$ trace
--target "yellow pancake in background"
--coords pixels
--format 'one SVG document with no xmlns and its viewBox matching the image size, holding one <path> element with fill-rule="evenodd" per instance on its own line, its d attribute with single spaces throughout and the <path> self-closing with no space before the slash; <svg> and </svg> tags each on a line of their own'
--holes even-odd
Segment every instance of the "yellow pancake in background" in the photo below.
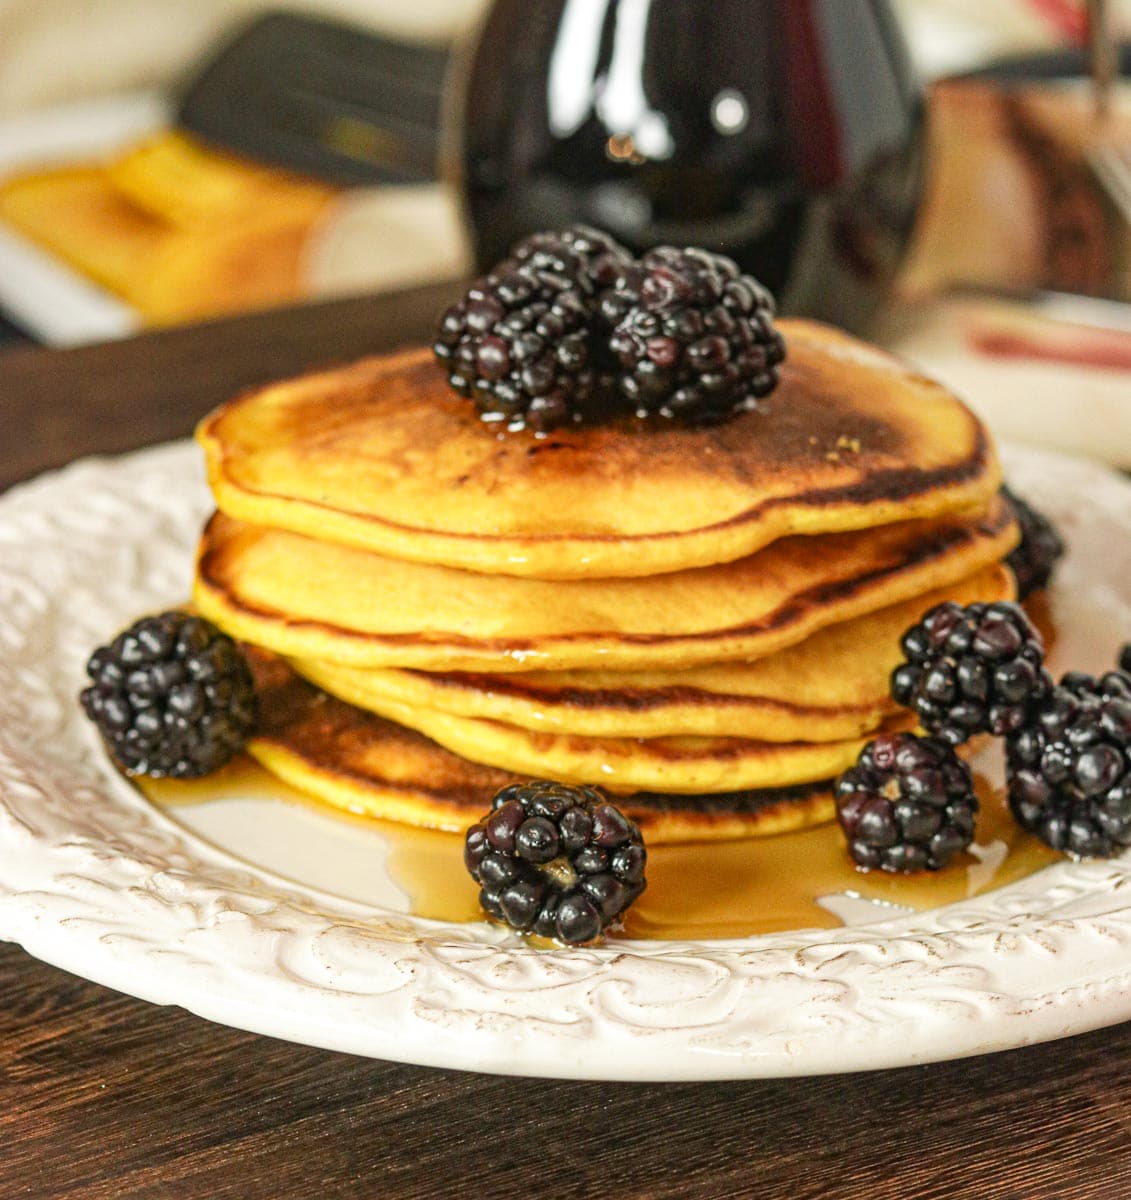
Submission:
<svg viewBox="0 0 1131 1200">
<path fill-rule="evenodd" d="M 147 324 L 161 324 L 299 299 L 306 289 L 306 266 L 312 230 L 322 221 L 340 190 L 214 150 L 177 131 L 165 131 L 129 147 L 114 160 L 39 170 L 0 181 L 0 219 L 136 309 Z"/>
<path fill-rule="evenodd" d="M 534 730 L 602 737 L 731 736 L 770 741 L 833 741 L 851 738 L 876 727 L 895 707 L 889 692 L 889 675 L 902 659 L 898 640 L 928 609 L 949 599 L 964 604 L 1014 598 L 1015 590 L 1008 570 L 995 566 L 958 583 L 822 630 L 794 646 L 754 661 L 661 672 L 527 672 L 496 675 L 390 669 L 365 670 L 311 659 L 291 662 L 300 675 L 347 702 L 380 714 L 393 715 L 386 705 L 415 706 L 464 717 L 487 719 Z"/>
<path fill-rule="evenodd" d="M 420 734 L 334 699 L 299 678 L 278 658 L 251 647 L 250 654 L 260 701 L 260 725 L 247 750 L 281 780 L 328 804 L 348 811 L 424 827 L 460 831 L 484 816 L 495 791 L 521 778 L 513 773 L 469 762 Z M 829 783 L 821 782 L 783 789 L 735 790 L 707 797 L 638 793 L 618 798 L 617 804 L 640 825 L 648 845 L 783 833 L 823 823 L 834 815 Z"/>
<path fill-rule="evenodd" d="M 789 347 L 779 386 L 758 408 L 707 428 L 635 420 L 563 428 L 546 437 L 481 422 L 474 404 L 454 393 L 426 348 L 251 390 L 216 410 L 198 429 L 217 506 L 234 518 L 368 549 L 382 555 L 479 571 L 556 579 L 651 575 L 744 558 L 783 536 L 852 530 L 986 507 L 1001 481 L 994 450 L 977 418 L 943 387 L 911 372 L 894 358 L 828 327 L 784 319 L 779 325 Z"/>
<path fill-rule="evenodd" d="M 162 222 L 140 209 L 111 186 L 102 168 L 94 165 L 50 169 L 10 179 L 0 184 L 0 219 L 32 241 L 53 253 L 96 283 L 124 297 L 137 280 L 143 279 L 169 243 L 169 230 Z"/>
<path fill-rule="evenodd" d="M 872 530 L 784 539 L 740 561 L 642 579 L 551 581 L 474 574 L 452 568 L 403 561 L 285 531 L 247 525 L 217 513 L 208 524 L 201 541 L 194 594 L 200 611 L 231 635 L 293 657 L 359 666 L 495 672 L 540 669 L 665 669 L 762 656 L 798 642 L 816 630 L 954 582 L 1000 560 L 1016 542 L 1016 526 L 1006 505 L 998 497 L 986 516 L 898 523 Z"/>
<path fill-rule="evenodd" d="M 309 220 L 319 214 L 342 189 L 272 167 L 207 144 L 178 129 L 162 130 L 129 146 L 103 167 L 107 181 L 122 197 L 171 228 L 198 231 L 242 225 L 245 229 L 258 221 L 277 222 L 284 214 Z"/>
</svg>

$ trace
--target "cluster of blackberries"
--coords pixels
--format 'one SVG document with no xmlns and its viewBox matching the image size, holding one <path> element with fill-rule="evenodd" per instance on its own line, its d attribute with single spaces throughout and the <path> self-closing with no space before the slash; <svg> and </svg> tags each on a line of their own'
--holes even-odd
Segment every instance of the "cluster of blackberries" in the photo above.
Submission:
<svg viewBox="0 0 1131 1200">
<path fill-rule="evenodd" d="M 490 813 L 468 830 L 465 842 L 465 864 L 480 888 L 480 904 L 488 914 L 520 930 L 573 945 L 593 940 L 615 921 L 644 890 L 646 853 L 639 829 L 596 789 L 547 781 L 537 781 L 507 786 L 493 797 Z"/>
<path fill-rule="evenodd" d="M 1045 668 L 1043 640 L 1022 609 L 1010 603 L 960 605 L 948 602 L 934 607 L 901 639 L 905 660 L 892 674 L 892 698 L 915 713 L 928 737 L 905 734 L 879 738 L 864 749 L 856 766 L 843 775 L 836 786 L 837 812 L 853 858 L 862 867 L 898 871 L 936 869 L 972 841 L 977 804 L 970 775 L 953 750 L 976 733 L 989 733 L 1004 739 L 1009 806 L 1018 824 L 1054 848 L 1077 857 L 1106 856 L 1131 844 L 1131 646 L 1122 648 L 1120 667 L 1098 678 L 1070 671 L 1055 685 Z M 1023 537 L 1019 561 L 1031 568 L 1027 589 L 1044 584 L 1064 547 L 1050 524 L 1026 504 L 1010 496 L 1021 517 Z"/>
<path fill-rule="evenodd" d="M 906 660 L 891 675 L 892 698 L 915 713 L 928 738 L 908 733 L 880 739 L 864 748 L 857 765 L 839 778 L 835 791 L 838 818 L 848 840 L 850 854 L 859 866 L 901 872 L 940 868 L 973 840 L 977 802 L 970 773 L 954 749 L 977 733 L 1007 735 L 1022 728 L 1032 705 L 1048 693 L 1052 685 L 1044 666 L 1044 642 L 1022 609 L 1013 603 L 963 605 L 949 601 L 936 606 L 904 634 L 901 644 Z"/>
<path fill-rule="evenodd" d="M 257 708 L 254 686 L 248 663 L 233 641 L 208 621 L 178 610 L 142 618 L 90 656 L 86 669 L 92 683 L 79 696 L 85 712 L 97 726 L 113 758 L 126 773 L 156 777 L 189 778 L 205 775 L 228 761 L 244 745 L 255 724 Z"/>
<path fill-rule="evenodd" d="M 726 257 L 698 249 L 654 248 L 638 260 L 606 234 L 581 225 L 560 232 L 531 234 L 443 314 L 432 347 L 455 390 L 474 399 L 484 419 L 545 432 L 557 426 L 623 411 L 708 424 L 755 404 L 775 387 L 786 346 L 773 324 L 774 304 L 769 292 Z"/>
</svg>

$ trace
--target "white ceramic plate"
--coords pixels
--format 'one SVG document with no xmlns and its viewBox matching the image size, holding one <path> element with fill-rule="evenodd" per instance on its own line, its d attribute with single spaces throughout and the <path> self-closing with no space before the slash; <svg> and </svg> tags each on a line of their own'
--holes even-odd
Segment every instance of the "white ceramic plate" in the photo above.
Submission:
<svg viewBox="0 0 1131 1200">
<path fill-rule="evenodd" d="M 507 1073 L 620 1080 L 681 1080 L 803 1074 L 895 1066 L 996 1050 L 1071 1034 L 1131 1017 L 1131 865 L 1126 861 L 1060 864 L 1007 888 L 929 913 L 871 911 L 872 924 L 720 942 L 615 942 L 598 949 L 539 951 L 486 924 L 451 925 L 408 918 L 381 872 L 381 858 L 330 818 L 310 817 L 270 841 L 261 835 L 275 824 L 237 804 L 202 837 L 149 805 L 112 772 L 75 701 L 88 651 L 144 611 L 179 603 L 188 594 L 191 549 L 208 501 L 193 447 L 175 444 L 119 460 L 84 462 L 15 490 L 0 500 L 0 936 L 67 970 L 154 1002 L 176 1004 L 216 1021 L 292 1040 L 389 1059 Z M 1055 668 L 1103 669 L 1131 628 L 1131 485 L 1095 466 L 1026 450 L 1006 459 L 1013 485 L 1058 518 L 1072 548 L 1052 598 L 1059 631 Z"/>
</svg>

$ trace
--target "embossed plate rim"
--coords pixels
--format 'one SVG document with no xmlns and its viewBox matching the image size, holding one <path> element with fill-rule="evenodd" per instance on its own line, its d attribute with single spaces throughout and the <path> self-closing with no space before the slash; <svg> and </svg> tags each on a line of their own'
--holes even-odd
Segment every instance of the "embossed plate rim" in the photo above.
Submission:
<svg viewBox="0 0 1131 1200">
<path fill-rule="evenodd" d="M 69 971 L 156 1003 L 177 1004 L 216 1022 L 327 1048 L 421 1064 L 519 1074 L 616 1080 L 685 1080 L 796 1075 L 896 1066 L 1003 1049 L 1083 1031 L 1131 1017 L 1131 862 L 1061 864 L 1017 884 L 961 904 L 854 929 L 796 931 L 733 942 L 617 942 L 598 949 L 539 952 L 489 925 L 449 925 L 380 912 L 281 880 L 217 851 L 154 809 L 113 773 L 74 701 L 88 649 L 143 610 L 179 602 L 187 593 L 192 543 L 209 503 L 194 448 L 181 442 L 113 460 L 86 460 L 0 497 L 0 936 Z M 1072 550 L 1062 576 L 1067 587 L 1088 590 L 1130 630 L 1131 485 L 1100 467 L 1042 452 L 1011 450 L 1006 458 L 1012 483 L 1065 522 Z"/>
</svg>

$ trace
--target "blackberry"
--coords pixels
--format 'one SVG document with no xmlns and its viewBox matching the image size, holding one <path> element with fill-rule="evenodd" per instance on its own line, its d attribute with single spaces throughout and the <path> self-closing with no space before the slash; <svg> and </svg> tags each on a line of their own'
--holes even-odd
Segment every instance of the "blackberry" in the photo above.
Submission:
<svg viewBox="0 0 1131 1200">
<path fill-rule="evenodd" d="M 1021 827 L 1055 849 L 1077 857 L 1106 857 L 1131 844 L 1131 675 L 1114 670 L 1097 679 L 1080 672 L 1067 673 L 1031 715 L 1029 721 L 1006 739 L 1008 798 L 1013 816 Z"/>
<path fill-rule="evenodd" d="M 1021 530 L 1021 542 L 1005 559 L 1017 581 L 1019 599 L 1023 599 L 1033 592 L 1047 585 L 1057 562 L 1064 553 L 1064 543 L 1050 520 L 1003 484 L 1001 491 L 1013 510 Z"/>
<path fill-rule="evenodd" d="M 597 789 L 541 780 L 507 786 L 493 797 L 491 812 L 468 830 L 465 842 L 464 863 L 480 887 L 480 904 L 488 914 L 520 930 L 573 945 L 597 938 L 645 889 L 646 852 L 639 829 Z"/>
<path fill-rule="evenodd" d="M 511 256 L 471 286 L 465 296 L 442 315 L 432 351 L 447 370 L 452 388 L 474 399 L 485 421 L 506 421 L 511 429 L 527 426 L 540 433 L 581 418 L 599 398 L 601 378 L 594 366 L 592 308 L 597 290 L 612 283 L 619 263 L 628 262 L 629 254 L 609 237 L 581 225 L 561 232 L 533 234 L 515 246 Z"/>
<path fill-rule="evenodd" d="M 891 678 L 891 694 L 896 702 L 914 711 L 925 730 L 955 745 L 982 731 L 1003 736 L 1021 727 L 1029 705 L 1047 692 L 1052 683 L 1043 667 L 1044 648 L 1041 636 L 1019 605 L 1005 602 L 964 606 L 946 601 L 930 610 L 923 619 L 904 634 L 901 645 L 907 660 L 895 669 Z"/>
<path fill-rule="evenodd" d="M 1060 686 L 1067 689 L 1076 695 L 1084 695 L 1090 693 L 1098 693 L 1102 698 L 1131 699 L 1131 673 L 1120 666 L 1097 677 L 1081 671 L 1071 671 L 1064 674 L 1060 681 Z"/>
<path fill-rule="evenodd" d="M 860 867 L 900 873 L 939 869 L 972 842 L 978 805 L 970 771 L 945 740 L 899 732 L 878 737 L 862 749 L 856 765 L 840 775 L 834 791 L 838 820 L 847 838 L 850 855 Z"/>
<path fill-rule="evenodd" d="M 115 761 L 129 774 L 182 778 L 202 776 L 224 764 L 244 745 L 255 724 L 257 707 L 252 677 L 247 662 L 231 639 L 206 620 L 177 610 L 143 618 L 92 654 L 86 668 L 92 682 L 79 696 L 85 712 L 98 727 Z"/>
<path fill-rule="evenodd" d="M 596 324 L 606 346 L 611 334 L 632 311 L 640 306 L 642 288 L 647 276 L 647 271 L 639 260 L 632 259 L 620 264 L 608 286 L 599 292 L 596 298 Z M 616 356 L 610 348 L 607 361 L 615 366 Z"/>
<path fill-rule="evenodd" d="M 1131 642 L 1122 647 L 1118 661 L 1119 665 L 1119 669 L 1126 673 L 1131 674 Z"/>
<path fill-rule="evenodd" d="M 529 263 L 539 270 L 552 272 L 564 278 L 576 280 L 586 296 L 593 296 L 614 285 L 625 267 L 633 261 L 630 252 L 602 231 L 576 223 L 560 232 L 536 232 L 519 241 L 512 249 L 509 257 L 521 263 Z"/>
<path fill-rule="evenodd" d="M 769 292 L 728 258 L 702 250 L 660 246 L 621 272 L 616 284 L 599 298 L 599 310 L 604 320 L 615 325 L 607 343 L 619 367 L 618 388 L 640 416 L 656 415 L 701 423 L 717 422 L 735 411 L 752 408 L 778 384 L 778 365 L 785 359 L 785 343 L 773 325 L 774 305 Z"/>
</svg>

